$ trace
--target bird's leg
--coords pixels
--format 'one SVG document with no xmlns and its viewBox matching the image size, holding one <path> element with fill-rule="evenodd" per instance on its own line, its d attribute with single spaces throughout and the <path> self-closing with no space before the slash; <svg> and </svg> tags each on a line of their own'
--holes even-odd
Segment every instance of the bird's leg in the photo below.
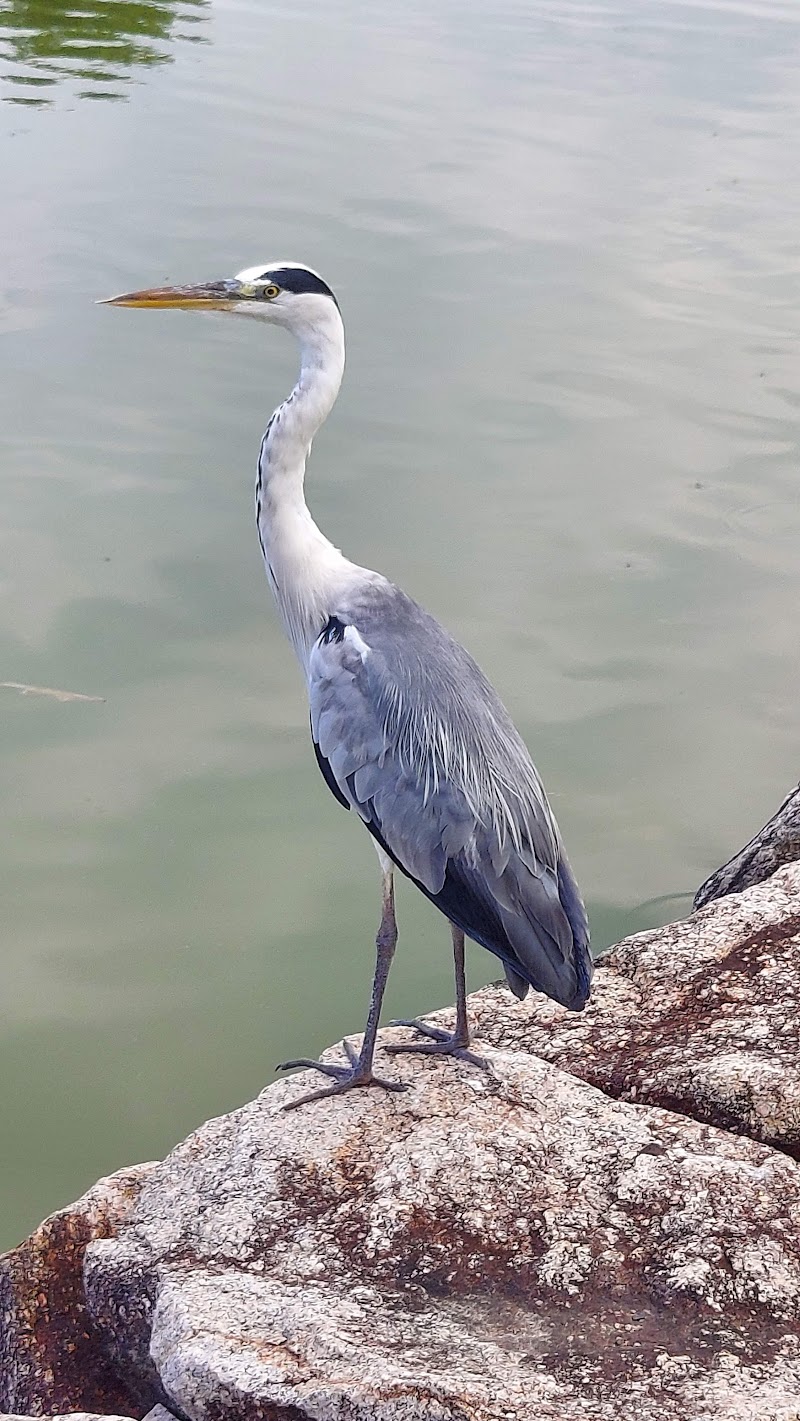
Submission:
<svg viewBox="0 0 800 1421">
<path fill-rule="evenodd" d="M 449 1054 L 485 1069 L 491 1069 L 486 1061 L 469 1050 L 470 1037 L 467 1013 L 465 969 L 465 953 L 464 932 L 450 923 L 454 955 L 456 998 L 456 1013 L 455 1030 L 451 1033 L 428 1025 L 417 1019 L 397 1020 L 391 1024 L 411 1027 L 427 1038 L 425 1042 L 392 1044 L 386 1047 L 387 1052 L 394 1053 L 414 1052 L 433 1055 Z"/>
<path fill-rule="evenodd" d="M 454 969 L 456 993 L 456 1017 L 455 1030 L 453 1038 L 457 1045 L 465 1048 L 469 1046 L 470 1039 L 466 1000 L 467 996 L 465 972 L 465 940 L 463 931 L 451 924 L 451 930 L 454 954 Z"/>
<path fill-rule="evenodd" d="M 356 1052 L 347 1040 L 342 1043 L 349 1062 L 348 1067 L 325 1063 L 308 1058 L 301 1058 L 281 1063 L 276 1069 L 285 1070 L 300 1067 L 316 1070 L 333 1079 L 333 1084 L 308 1093 L 284 1106 L 285 1110 L 294 1109 L 303 1104 L 329 1096 L 336 1095 L 353 1088 L 373 1085 L 398 1092 L 407 1088 L 403 1083 L 389 1081 L 373 1074 L 372 1065 L 383 997 L 397 941 L 397 930 L 394 902 L 393 869 L 384 867 L 382 886 L 382 917 L 376 940 L 376 964 L 370 1007 L 360 1053 Z"/>
</svg>

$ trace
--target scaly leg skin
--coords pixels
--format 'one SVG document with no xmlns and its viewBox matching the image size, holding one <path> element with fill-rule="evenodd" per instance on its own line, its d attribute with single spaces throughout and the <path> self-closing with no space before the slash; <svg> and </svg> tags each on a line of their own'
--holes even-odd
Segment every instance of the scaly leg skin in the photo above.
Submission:
<svg viewBox="0 0 800 1421">
<path fill-rule="evenodd" d="M 286 1070 L 301 1067 L 318 1071 L 333 1080 L 333 1084 L 305 1094 L 285 1105 L 283 1110 L 292 1110 L 316 1100 L 340 1094 L 352 1089 L 374 1086 L 397 1092 L 408 1089 L 404 1083 L 390 1081 L 375 1075 L 372 1068 L 377 1032 L 383 996 L 397 941 L 397 931 L 394 902 L 393 873 L 391 867 L 383 867 L 383 894 L 381 923 L 376 939 L 376 965 L 370 1008 L 360 1054 L 345 1039 L 342 1044 L 350 1066 L 333 1065 L 308 1058 L 300 1058 L 282 1063 L 275 1069 Z"/>
<path fill-rule="evenodd" d="M 492 1073 L 492 1069 L 489 1063 L 469 1050 L 470 1038 L 466 1002 L 464 933 L 451 923 L 455 970 L 456 998 L 456 1016 L 455 1031 L 451 1033 L 428 1025 L 417 1019 L 394 1020 L 391 1025 L 411 1027 L 427 1038 L 425 1042 L 386 1045 L 387 1053 L 395 1054 L 412 1052 L 431 1055 L 450 1055 Z"/>
</svg>

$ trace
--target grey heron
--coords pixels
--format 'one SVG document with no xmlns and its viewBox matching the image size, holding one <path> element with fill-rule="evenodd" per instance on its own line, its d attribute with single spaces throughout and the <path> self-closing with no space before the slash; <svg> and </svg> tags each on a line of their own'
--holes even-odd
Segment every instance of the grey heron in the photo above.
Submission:
<svg viewBox="0 0 800 1421">
<path fill-rule="evenodd" d="M 531 987 L 576 1012 L 588 1001 L 592 972 L 587 915 L 541 780 L 507 711 L 472 657 L 433 617 L 383 575 L 349 561 L 319 530 L 304 499 L 304 477 L 311 441 L 333 407 L 342 381 L 345 356 L 344 329 L 337 299 L 325 281 L 309 267 L 282 261 L 250 267 L 233 278 L 196 285 L 151 288 L 111 298 L 108 304 L 140 308 L 176 308 L 239 314 L 287 329 L 300 345 L 300 374 L 292 391 L 271 416 L 260 445 L 256 485 L 256 525 L 266 571 L 280 616 L 306 677 L 314 752 L 328 786 L 343 808 L 355 811 L 373 837 L 382 873 L 382 908 L 370 1007 L 360 1051 L 345 1040 L 346 1066 L 302 1058 L 281 1065 L 320 1071 L 331 1083 L 290 1102 L 289 1108 L 360 1086 L 404 1087 L 373 1072 L 373 1059 L 384 991 L 397 940 L 393 873 L 399 868 L 449 920 L 455 961 L 456 1019 L 452 1034 L 409 1020 L 424 1039 L 388 1046 L 386 1050 L 459 1055 L 482 1065 L 470 1052 L 464 961 L 465 934 L 501 959 L 510 989 L 521 1000 Z"/>
</svg>

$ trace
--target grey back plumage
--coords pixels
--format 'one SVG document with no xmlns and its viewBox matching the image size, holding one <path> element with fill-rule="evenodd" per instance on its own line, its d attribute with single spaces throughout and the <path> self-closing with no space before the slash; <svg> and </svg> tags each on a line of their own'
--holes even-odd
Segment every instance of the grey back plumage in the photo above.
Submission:
<svg viewBox="0 0 800 1421">
<path fill-rule="evenodd" d="M 497 694 L 470 655 L 418 604 L 382 577 L 359 569 L 351 588 L 339 599 L 307 658 L 312 733 L 322 771 L 337 798 L 356 811 L 391 858 L 455 924 L 502 959 L 512 991 L 523 997 L 530 985 L 577 1011 L 588 997 L 591 974 L 587 917 L 546 794 L 527 750 Z"/>
</svg>

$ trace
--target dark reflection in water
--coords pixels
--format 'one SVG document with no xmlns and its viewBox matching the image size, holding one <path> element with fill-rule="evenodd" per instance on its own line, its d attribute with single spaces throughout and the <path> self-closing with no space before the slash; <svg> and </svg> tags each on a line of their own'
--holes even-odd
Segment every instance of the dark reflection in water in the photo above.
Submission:
<svg viewBox="0 0 800 1421">
<path fill-rule="evenodd" d="M 206 18 L 208 0 L 122 0 L 81 0 L 71 5 L 62 0 L 0 0 L 0 59 L 4 101 L 38 108 L 52 104 L 54 87 L 63 81 L 72 81 L 72 90 L 77 97 L 110 101 L 124 99 L 132 71 L 140 66 L 154 66 L 172 62 L 171 46 L 177 41 L 199 43 L 204 41 L 196 27 Z"/>
</svg>

